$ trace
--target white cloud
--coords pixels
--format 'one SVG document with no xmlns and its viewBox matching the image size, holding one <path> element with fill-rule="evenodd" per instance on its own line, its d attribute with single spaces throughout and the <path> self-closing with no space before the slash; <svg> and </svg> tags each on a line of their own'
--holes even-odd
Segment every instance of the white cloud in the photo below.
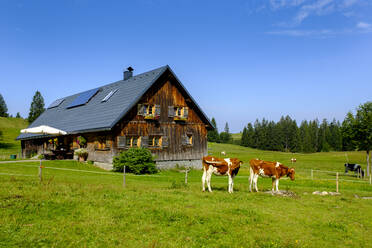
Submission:
<svg viewBox="0 0 372 248">
<path fill-rule="evenodd" d="M 300 25 L 304 21 L 308 18 L 312 16 L 322 16 L 331 14 L 336 12 L 340 12 L 345 16 L 351 16 L 355 13 L 351 11 L 354 6 L 358 4 L 360 5 L 365 4 L 365 0 L 270 0 L 270 4 L 271 9 L 275 11 L 288 8 L 298 9 L 296 13 L 292 18 L 292 20 L 279 23 L 279 26 L 292 27 Z"/>
<path fill-rule="evenodd" d="M 324 15 L 333 12 L 334 8 L 333 4 L 334 0 L 319 0 L 311 4 L 305 5 L 302 6 L 300 10 L 294 18 L 294 25 L 298 25 L 302 23 L 305 19 L 311 15 Z"/>
<path fill-rule="evenodd" d="M 278 9 L 288 7 L 293 7 L 298 6 L 309 0 L 270 0 L 270 5 L 272 9 Z"/>
<path fill-rule="evenodd" d="M 345 8 L 346 8 L 350 7 L 355 4 L 358 3 L 358 0 L 344 0 L 342 4 L 340 5 Z"/>
<path fill-rule="evenodd" d="M 372 28 L 372 24 L 371 24 L 364 22 L 360 22 L 358 23 L 357 23 L 356 27 L 362 29 L 368 29 Z"/>
</svg>

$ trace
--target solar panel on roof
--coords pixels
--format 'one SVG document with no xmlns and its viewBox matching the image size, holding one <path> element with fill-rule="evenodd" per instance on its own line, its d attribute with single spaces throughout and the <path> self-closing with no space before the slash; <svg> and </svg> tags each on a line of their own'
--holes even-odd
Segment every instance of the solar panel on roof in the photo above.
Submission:
<svg viewBox="0 0 372 248">
<path fill-rule="evenodd" d="M 64 99 L 58 99 L 51 103 L 48 107 L 48 109 L 56 107 L 57 107 L 66 99 L 62 98 Z"/>
<path fill-rule="evenodd" d="M 70 108 L 86 104 L 94 95 L 98 92 L 99 88 L 96 88 L 82 93 L 76 97 L 73 101 L 67 108 Z"/>
<path fill-rule="evenodd" d="M 110 97 L 117 91 L 119 90 L 117 89 L 110 91 L 101 102 L 107 102 L 105 101 L 109 100 Z"/>
</svg>

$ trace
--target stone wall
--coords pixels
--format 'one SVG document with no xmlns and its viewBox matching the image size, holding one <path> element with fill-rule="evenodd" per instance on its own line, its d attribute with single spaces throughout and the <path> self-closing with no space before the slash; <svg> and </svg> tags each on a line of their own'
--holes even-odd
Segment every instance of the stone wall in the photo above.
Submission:
<svg viewBox="0 0 372 248">
<path fill-rule="evenodd" d="M 202 160 L 178 160 L 176 161 L 156 161 L 156 167 L 161 170 L 171 169 L 177 167 L 185 167 L 195 169 L 201 169 L 202 167 Z"/>
</svg>

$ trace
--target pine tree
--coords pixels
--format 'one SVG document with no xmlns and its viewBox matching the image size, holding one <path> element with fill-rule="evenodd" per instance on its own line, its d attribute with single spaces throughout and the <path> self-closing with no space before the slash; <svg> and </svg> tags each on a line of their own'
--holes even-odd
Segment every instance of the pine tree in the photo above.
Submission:
<svg viewBox="0 0 372 248">
<path fill-rule="evenodd" d="M 328 142 L 330 134 L 327 119 L 323 119 L 323 120 L 319 128 L 318 143 L 318 152 L 322 152 L 320 151 L 326 152 L 330 151 L 330 146 Z"/>
<path fill-rule="evenodd" d="M 19 112 L 18 111 L 15 118 L 22 118 Z"/>
<path fill-rule="evenodd" d="M 371 172 L 370 161 L 370 152 L 372 148 L 372 101 L 359 106 L 356 114 L 354 119 L 353 130 L 353 138 L 357 143 L 358 150 L 366 150 L 367 170 L 367 176 L 369 176 Z"/>
<path fill-rule="evenodd" d="M 224 132 L 229 133 L 230 133 L 229 130 L 229 126 L 227 122 L 226 122 L 224 130 Z"/>
<path fill-rule="evenodd" d="M 220 135 L 220 139 L 221 143 L 230 143 L 232 139 L 231 136 L 231 135 L 229 131 L 229 127 L 227 122 L 226 122 L 224 130 L 224 132 L 221 132 Z"/>
<path fill-rule="evenodd" d="M 32 101 L 28 118 L 28 121 L 31 123 L 35 120 L 45 111 L 44 104 L 44 100 L 40 92 L 38 91 L 36 91 Z"/>
<path fill-rule="evenodd" d="M 255 139 L 254 141 L 255 132 L 253 127 L 251 123 L 248 123 L 247 128 L 247 143 L 248 141 L 247 145 L 250 147 L 254 148 L 255 146 Z"/>
<path fill-rule="evenodd" d="M 350 112 L 348 112 L 344 120 L 340 129 L 341 129 L 342 143 L 342 150 L 347 151 L 352 151 L 356 149 L 356 142 L 353 138 L 353 127 L 355 119 L 354 118 L 353 114 Z"/>
<path fill-rule="evenodd" d="M 214 118 L 212 118 L 211 123 L 214 127 L 214 130 L 212 130 L 208 131 L 207 137 L 209 142 L 219 142 L 219 137 L 218 130 L 216 122 Z"/>
<path fill-rule="evenodd" d="M 2 95 L 0 93 L 0 117 L 8 117 L 8 112 L 7 114 L 8 109 L 4 99 Z"/>
<path fill-rule="evenodd" d="M 248 131 L 246 127 L 244 127 L 242 132 L 241 143 L 240 145 L 243 146 L 248 147 L 249 142 L 248 137 Z"/>
<path fill-rule="evenodd" d="M 340 151 L 342 148 L 342 138 L 340 130 L 340 123 L 333 119 L 334 120 L 330 123 L 329 130 L 330 136 L 329 134 L 328 142 L 332 149 L 332 150 L 336 151 Z"/>
</svg>

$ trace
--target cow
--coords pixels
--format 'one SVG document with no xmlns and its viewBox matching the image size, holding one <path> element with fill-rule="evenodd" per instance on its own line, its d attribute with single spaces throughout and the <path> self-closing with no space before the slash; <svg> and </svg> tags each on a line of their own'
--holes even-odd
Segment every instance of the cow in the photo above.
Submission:
<svg viewBox="0 0 372 248">
<path fill-rule="evenodd" d="M 360 164 L 354 164 L 346 163 L 344 164 L 345 168 L 345 173 L 348 173 L 349 170 L 359 174 L 363 179 L 364 175 L 364 171 L 361 166 Z"/>
<path fill-rule="evenodd" d="M 291 158 L 291 162 L 293 163 L 297 161 L 296 158 Z"/>
<path fill-rule="evenodd" d="M 226 156 L 226 152 L 225 151 L 221 151 L 221 155 Z"/>
<path fill-rule="evenodd" d="M 205 190 L 205 181 L 207 184 L 209 192 L 213 192 L 212 191 L 210 183 L 212 174 L 226 176 L 228 176 L 229 180 L 228 185 L 228 192 L 233 194 L 233 181 L 235 176 L 237 175 L 241 165 L 243 162 L 236 158 L 220 158 L 212 156 L 206 156 L 202 158 L 203 170 L 202 183 L 202 187 L 203 193 Z"/>
<path fill-rule="evenodd" d="M 252 191 L 252 185 L 253 183 L 256 191 L 257 193 L 258 191 L 257 184 L 258 176 L 265 177 L 271 177 L 272 179 L 272 192 L 274 192 L 274 185 L 275 183 L 275 188 L 277 193 L 279 191 L 278 187 L 280 178 L 285 176 L 290 177 L 291 181 L 295 179 L 295 172 L 294 168 L 289 168 L 278 162 L 263 161 L 263 160 L 256 159 L 252 159 L 249 163 L 250 163 L 250 184 L 249 189 L 251 193 Z"/>
</svg>

